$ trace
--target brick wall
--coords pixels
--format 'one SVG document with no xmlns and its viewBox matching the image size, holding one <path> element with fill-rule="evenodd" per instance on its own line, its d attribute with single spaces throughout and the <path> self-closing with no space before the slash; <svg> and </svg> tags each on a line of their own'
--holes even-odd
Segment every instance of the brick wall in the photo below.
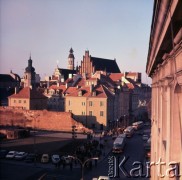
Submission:
<svg viewBox="0 0 182 180">
<path fill-rule="evenodd" d="M 0 107 L 0 125 L 4 125 L 26 127 L 30 127 L 38 129 L 52 130 L 59 131 L 71 131 L 72 125 L 76 125 L 78 130 L 79 131 L 88 130 L 82 124 L 78 122 L 73 119 L 71 113 L 65 112 L 53 112 L 45 110 L 41 111 L 37 110 L 29 110 L 17 109 L 13 109 L 9 107 Z"/>
</svg>

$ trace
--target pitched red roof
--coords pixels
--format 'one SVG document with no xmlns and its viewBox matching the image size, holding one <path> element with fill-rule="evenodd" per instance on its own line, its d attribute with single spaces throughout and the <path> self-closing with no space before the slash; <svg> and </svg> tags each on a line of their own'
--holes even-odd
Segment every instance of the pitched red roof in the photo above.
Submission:
<svg viewBox="0 0 182 180">
<path fill-rule="evenodd" d="M 112 73 L 108 76 L 114 81 L 116 81 L 121 80 L 121 79 L 123 75 L 122 73 Z"/>
<path fill-rule="evenodd" d="M 14 94 L 8 97 L 11 98 L 19 98 L 34 99 L 47 99 L 47 97 L 45 96 L 40 92 L 35 89 L 31 89 L 30 87 L 26 87 L 24 88 L 17 93 L 18 94 Z"/>
<path fill-rule="evenodd" d="M 81 78 L 81 80 L 80 78 L 77 84 L 75 85 L 80 87 L 85 85 L 85 81 L 87 81 L 83 78 Z"/>
<path fill-rule="evenodd" d="M 49 87 L 49 89 L 60 90 L 62 90 L 64 92 L 66 89 L 66 85 L 62 85 L 56 86 L 58 85 L 53 85 Z"/>
<path fill-rule="evenodd" d="M 68 87 L 65 91 L 64 93 L 69 94 L 70 94 L 77 90 L 77 87 Z"/>
<path fill-rule="evenodd" d="M 94 87 L 92 92 L 90 91 L 90 87 L 86 86 L 84 86 L 78 89 L 76 87 L 75 91 L 73 88 L 72 91 L 73 89 L 72 93 L 70 90 L 70 94 L 66 95 L 69 96 L 77 97 L 79 96 L 79 92 L 82 91 L 82 96 L 80 97 L 91 97 L 106 98 L 112 96 L 112 92 L 108 90 L 105 86 L 101 85 L 96 86 Z M 95 94 L 93 97 L 93 92 L 95 92 Z"/>
<path fill-rule="evenodd" d="M 126 83 L 127 87 L 130 89 L 134 89 L 136 87 L 131 83 Z"/>
</svg>

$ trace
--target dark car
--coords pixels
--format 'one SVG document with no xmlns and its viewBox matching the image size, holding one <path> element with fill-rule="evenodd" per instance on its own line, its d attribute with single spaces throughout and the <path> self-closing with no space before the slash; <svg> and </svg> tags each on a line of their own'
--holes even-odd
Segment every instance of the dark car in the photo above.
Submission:
<svg viewBox="0 0 182 180">
<path fill-rule="evenodd" d="M 0 152 L 0 159 L 1 159 L 5 158 L 8 152 L 7 150 L 1 149 Z"/>
<path fill-rule="evenodd" d="M 37 158 L 36 154 L 31 153 L 27 155 L 25 159 L 25 162 L 29 163 L 34 162 L 35 162 L 36 158 Z"/>
</svg>

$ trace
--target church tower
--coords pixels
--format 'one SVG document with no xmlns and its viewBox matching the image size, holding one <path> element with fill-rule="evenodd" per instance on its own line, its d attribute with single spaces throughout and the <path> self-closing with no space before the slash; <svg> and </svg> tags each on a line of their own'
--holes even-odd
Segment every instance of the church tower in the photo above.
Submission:
<svg viewBox="0 0 182 180">
<path fill-rule="evenodd" d="M 69 56 L 68 57 L 68 69 L 73 70 L 74 70 L 74 60 L 75 58 L 73 52 L 74 52 L 72 48 L 71 48 L 69 52 L 70 52 Z"/>
<path fill-rule="evenodd" d="M 36 86 L 35 73 L 36 75 L 35 70 L 35 69 L 32 65 L 32 63 L 31 54 L 30 57 L 28 61 L 28 67 L 25 68 L 24 79 L 24 87 L 30 87 L 34 88 Z"/>
</svg>

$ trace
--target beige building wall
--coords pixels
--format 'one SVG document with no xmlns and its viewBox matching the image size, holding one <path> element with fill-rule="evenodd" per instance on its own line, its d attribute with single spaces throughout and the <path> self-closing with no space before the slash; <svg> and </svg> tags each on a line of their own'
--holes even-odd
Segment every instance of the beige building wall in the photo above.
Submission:
<svg viewBox="0 0 182 180">
<path fill-rule="evenodd" d="M 30 100 L 25 98 L 18 98 L 20 99 L 14 98 L 8 98 L 8 103 L 10 107 L 17 107 L 28 110 L 30 109 Z"/>
<path fill-rule="evenodd" d="M 46 109 L 47 105 L 47 99 L 34 99 L 18 98 L 8 98 L 9 104 L 8 106 L 17 108 L 21 108 L 27 110 L 39 110 Z"/>
<path fill-rule="evenodd" d="M 107 98 L 89 97 L 76 97 L 66 96 L 65 99 L 65 111 L 73 113 L 75 119 L 79 120 L 81 122 L 88 127 L 94 127 L 94 123 L 96 128 L 100 128 L 100 124 L 102 124 L 107 127 L 107 123 L 108 119 L 112 117 L 110 116 L 108 114 L 108 109 L 110 108 L 108 105 Z"/>
</svg>

